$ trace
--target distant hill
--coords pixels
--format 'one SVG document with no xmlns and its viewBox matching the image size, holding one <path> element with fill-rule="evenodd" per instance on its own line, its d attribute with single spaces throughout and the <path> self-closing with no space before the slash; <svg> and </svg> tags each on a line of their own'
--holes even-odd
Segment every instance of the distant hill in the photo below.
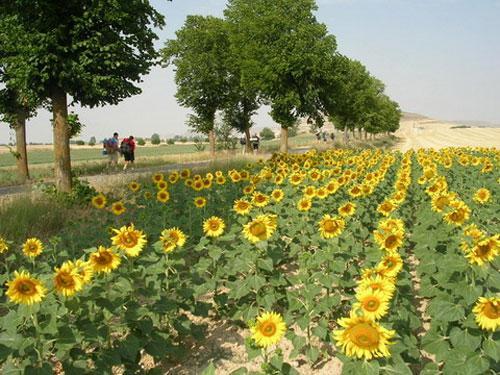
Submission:
<svg viewBox="0 0 500 375">
<path fill-rule="evenodd" d="M 402 116 L 401 121 L 410 121 L 427 120 L 430 118 L 428 117 L 420 114 L 409 112 L 402 112 Z"/>
<path fill-rule="evenodd" d="M 469 120 L 453 120 L 455 121 L 450 121 L 451 123 L 459 125 L 463 125 L 473 127 L 492 128 L 496 128 L 500 127 L 500 123 L 494 123 L 485 121 Z"/>
</svg>

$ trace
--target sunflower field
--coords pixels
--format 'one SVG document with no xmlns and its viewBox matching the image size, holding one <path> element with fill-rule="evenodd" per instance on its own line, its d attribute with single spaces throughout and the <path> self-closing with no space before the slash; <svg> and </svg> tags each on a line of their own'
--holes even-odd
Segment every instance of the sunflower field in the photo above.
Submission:
<svg viewBox="0 0 500 375">
<path fill-rule="evenodd" d="M 259 362 L 261 374 L 303 374 L 300 366 L 292 365 L 297 357 L 321 374 L 320 364 L 333 356 L 341 360 L 343 374 L 494 374 L 500 372 L 500 277 L 498 269 L 500 207 L 498 203 L 500 153 L 494 148 L 449 148 L 401 152 L 374 150 L 346 150 L 310 151 L 302 155 L 276 154 L 270 159 L 236 169 L 199 174 L 187 169 L 128 183 L 127 187 L 112 194 L 94 196 L 88 226 L 46 241 L 28 237 L 22 245 L 0 237 L 0 255 L 2 262 L 0 309 L 0 355 L 3 374 L 82 374 L 143 373 L 164 373 L 167 367 L 192 353 L 206 339 L 208 323 L 228 322 L 244 334 L 248 363 Z M 219 374 L 216 362 L 198 373 Z M 142 361 L 147 354 L 156 364 L 146 370 Z M 285 355 L 282 343 L 289 342 L 293 349 Z M 245 365 L 232 374 L 252 373 Z"/>
</svg>

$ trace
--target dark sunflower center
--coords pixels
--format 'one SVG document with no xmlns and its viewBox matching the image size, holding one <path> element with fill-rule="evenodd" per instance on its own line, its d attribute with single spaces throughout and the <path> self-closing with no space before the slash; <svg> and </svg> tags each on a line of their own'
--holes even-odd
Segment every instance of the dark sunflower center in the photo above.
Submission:
<svg viewBox="0 0 500 375">
<path fill-rule="evenodd" d="M 36 292 L 36 286 L 32 281 L 28 280 L 22 280 L 24 281 L 20 281 L 17 287 L 17 291 L 21 294 L 28 296 L 34 295 Z"/>
<path fill-rule="evenodd" d="M 375 298 L 370 298 L 366 300 L 364 304 L 364 308 L 369 311 L 372 312 L 377 310 L 380 304 L 379 300 Z"/>
<path fill-rule="evenodd" d="M 61 272 L 57 277 L 57 283 L 61 285 L 66 288 L 70 288 L 74 286 L 75 284 L 74 277 L 70 274 L 66 272 Z"/>
<path fill-rule="evenodd" d="M 107 265 L 111 263 L 112 262 L 112 258 L 111 254 L 107 253 L 100 253 L 98 257 L 96 257 L 96 262 L 101 265 Z"/>
<path fill-rule="evenodd" d="M 136 235 L 132 233 L 126 233 L 122 235 L 122 244 L 126 246 L 127 247 L 133 247 L 136 245 L 137 245 L 138 240 Z"/>
<path fill-rule="evenodd" d="M 259 237 L 265 234 L 266 232 L 266 225 L 260 222 L 256 222 L 258 223 L 253 223 L 250 227 L 250 231 L 254 236 Z"/>
<path fill-rule="evenodd" d="M 483 309 L 483 311 L 484 315 L 490 319 L 496 319 L 500 318 L 500 306 L 498 305 L 494 305 L 493 303 L 489 302 L 487 302 Z"/>
<path fill-rule="evenodd" d="M 385 245 L 387 248 L 391 248 L 395 246 L 397 242 L 397 237 L 395 235 L 391 235 L 387 237 L 385 241 Z"/>
<path fill-rule="evenodd" d="M 272 337 L 276 332 L 277 328 L 275 324 L 271 322 L 266 322 L 262 324 L 260 328 L 261 334 L 267 337 Z"/>
<path fill-rule="evenodd" d="M 373 347 L 378 345 L 379 341 L 379 334 L 377 330 L 369 324 L 365 323 L 360 323 L 349 329 L 349 335 L 352 341 L 358 346 L 362 348 L 369 349 Z"/>
<path fill-rule="evenodd" d="M 490 252 L 490 243 L 483 245 L 478 245 L 476 248 L 476 254 L 479 256 L 487 256 Z"/>
<path fill-rule="evenodd" d="M 334 232 L 338 227 L 338 225 L 332 220 L 328 220 L 324 222 L 324 227 L 325 231 L 330 232 Z"/>
<path fill-rule="evenodd" d="M 219 229 L 219 223 L 216 221 L 211 221 L 209 225 L 209 226 L 212 231 L 216 231 L 215 230 Z"/>
</svg>

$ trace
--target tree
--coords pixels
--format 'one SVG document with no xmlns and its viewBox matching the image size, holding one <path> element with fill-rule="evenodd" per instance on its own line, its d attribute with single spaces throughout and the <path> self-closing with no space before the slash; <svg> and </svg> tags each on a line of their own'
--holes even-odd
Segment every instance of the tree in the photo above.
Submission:
<svg viewBox="0 0 500 375">
<path fill-rule="evenodd" d="M 71 168 L 69 143 L 70 133 L 68 123 L 67 96 L 71 96 L 74 102 L 91 107 L 117 103 L 126 98 L 142 92 L 137 85 L 155 63 L 158 55 L 153 44 L 157 36 L 152 28 L 164 26 L 164 19 L 147 0 L 133 0 L 123 1 L 105 0 L 97 2 L 89 0 L 31 0 L 12 0 L 0 2 L 0 29 L 1 41 L 0 66 L 7 66 L 12 73 L 9 80 L 14 88 L 22 88 L 25 82 L 29 82 L 29 89 L 34 91 L 39 98 L 48 100 L 53 116 L 54 128 L 55 175 L 57 188 L 63 191 L 71 191 Z"/>
<path fill-rule="evenodd" d="M 238 47 L 239 64 L 242 74 L 243 86 L 256 88 L 263 102 L 271 105 L 271 116 L 281 127 L 281 152 L 288 152 L 288 129 L 294 125 L 299 117 L 309 116 L 321 122 L 323 106 L 319 88 L 323 86 L 327 71 L 331 66 L 330 62 L 334 57 L 336 46 L 335 38 L 327 33 L 326 26 L 317 22 L 313 14 L 316 9 L 315 0 L 277 0 L 270 2 L 266 0 L 229 0 L 225 15 L 230 25 L 230 36 L 231 44 Z"/>
<path fill-rule="evenodd" d="M 159 145 L 161 143 L 161 139 L 159 135 L 156 133 L 154 133 L 151 137 L 151 144 L 155 145 Z"/>
<path fill-rule="evenodd" d="M 94 136 L 92 136 L 89 141 L 88 144 L 90 146 L 95 146 L 97 142 L 96 139 L 96 137 Z"/>
<path fill-rule="evenodd" d="M 41 102 L 32 91 L 28 90 L 24 85 L 22 89 L 12 88 L 9 79 L 9 75 L 6 70 L 5 66 L 0 66 L 0 81 L 5 87 L 0 90 L 0 120 L 7 123 L 11 129 L 14 129 L 16 137 L 16 151 L 13 153 L 16 159 L 17 168 L 21 184 L 30 179 L 28 164 L 28 160 L 26 142 L 26 120 L 36 114 L 36 108 L 41 105 Z M 0 37 L 0 47 L 4 44 L 4 40 Z"/>
<path fill-rule="evenodd" d="M 265 128 L 264 127 L 260 133 L 260 137 L 264 140 L 271 140 L 275 138 L 275 134 L 274 133 L 270 128 L 266 127 Z"/>
<path fill-rule="evenodd" d="M 142 146 L 144 146 L 146 143 L 144 139 L 145 138 L 139 137 L 137 139 L 137 145 Z"/>
<path fill-rule="evenodd" d="M 216 112 L 223 109 L 227 100 L 228 88 L 228 78 L 226 62 L 229 51 L 229 41 L 226 26 L 224 20 L 210 16 L 188 16 L 182 28 L 176 32 L 176 39 L 168 40 L 162 51 L 163 62 L 165 66 L 172 64 L 176 66 L 175 77 L 177 88 L 176 99 L 183 106 L 192 108 L 194 114 L 189 117 L 187 123 L 195 131 L 208 135 L 210 142 L 210 150 L 213 157 L 215 153 L 215 140 L 214 125 Z"/>
</svg>

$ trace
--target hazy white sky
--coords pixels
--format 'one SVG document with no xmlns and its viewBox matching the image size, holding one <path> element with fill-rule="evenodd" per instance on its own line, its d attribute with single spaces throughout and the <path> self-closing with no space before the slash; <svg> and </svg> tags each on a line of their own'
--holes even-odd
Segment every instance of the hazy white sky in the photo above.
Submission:
<svg viewBox="0 0 500 375">
<path fill-rule="evenodd" d="M 404 111 L 416 112 L 441 119 L 458 120 L 480 120 L 500 123 L 500 0 L 317 0 L 319 8 L 317 16 L 337 38 L 340 52 L 363 62 L 373 74 L 386 83 L 388 95 L 399 102 Z M 117 106 L 108 106 L 91 110 L 76 108 L 82 120 L 87 125 L 81 137 L 86 141 L 92 136 L 96 136 L 98 140 L 111 135 L 116 129 L 122 135 L 150 136 L 155 131 L 163 136 L 184 133 L 188 130 L 184 123 L 188 110 L 179 106 L 174 97 L 176 90 L 171 69 L 156 68 L 143 80 L 143 94 L 125 100 Z M 154 6 L 167 17 L 167 26 L 159 32 L 158 48 L 181 27 L 188 14 L 208 14 L 221 16 L 225 5 L 225 0 L 153 0 Z M 36 118 L 29 121 L 27 132 L 29 142 L 50 142 L 52 137 L 49 114 L 42 109 Z M 256 118 L 257 127 L 272 126 L 272 122 L 264 109 Z M 8 143 L 11 133 L 5 124 L 0 124 L 0 143 Z"/>
</svg>

